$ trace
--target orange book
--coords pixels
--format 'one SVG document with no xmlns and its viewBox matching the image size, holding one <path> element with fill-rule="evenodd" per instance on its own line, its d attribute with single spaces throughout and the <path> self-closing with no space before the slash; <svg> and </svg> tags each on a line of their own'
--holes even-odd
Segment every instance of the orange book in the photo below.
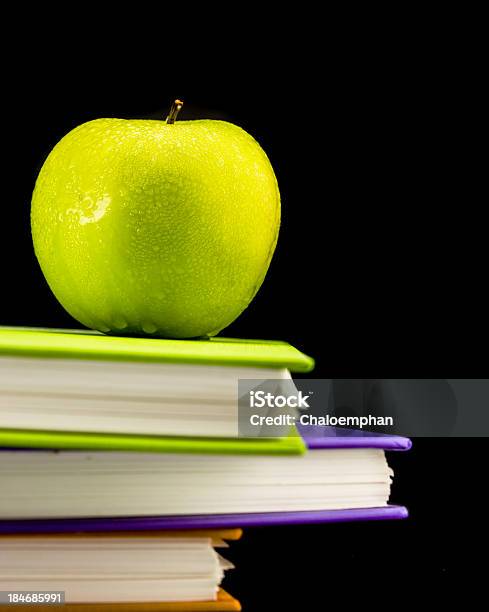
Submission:
<svg viewBox="0 0 489 612">
<path fill-rule="evenodd" d="M 132 532 L 12 535 L 0 536 L 0 580 L 1 590 L 13 592 L 50 592 L 65 591 L 65 605 L 31 604 L 0 604 L 0 611 L 29 610 L 36 612 L 59 610 L 69 612 L 176 612 L 180 611 L 213 612 L 240 611 L 240 603 L 218 586 L 226 570 L 234 567 L 213 550 L 225 546 L 225 540 L 238 540 L 243 533 L 239 528 L 218 530 Z M 120 601 L 111 601 L 113 597 Z"/>
<path fill-rule="evenodd" d="M 180 537 L 195 538 L 209 538 L 213 541 L 227 540 L 232 541 L 239 540 L 242 536 L 242 529 L 236 528 L 229 528 L 225 529 L 203 529 L 181 530 L 161 530 L 133 531 L 81 532 L 62 533 L 58 532 L 48 533 L 31 533 L 27 534 L 11 533 L 0 535 L 0 542 L 7 539 L 12 538 L 32 539 L 37 538 L 61 538 L 65 539 L 93 538 L 117 538 L 126 537 L 153 538 L 156 536 L 161 536 L 167 538 L 176 538 Z"/>
<path fill-rule="evenodd" d="M 234 598 L 221 588 L 215 601 L 184 602 L 155 602 L 133 603 L 78 603 L 66 604 L 61 606 L 43 605 L 17 605 L 13 606 L 0 604 L 0 612 L 12 612 L 16 610 L 28 612 L 55 612 L 59 609 L 60 612 L 229 612 L 234 611 L 238 612 L 242 609 L 239 601 Z"/>
</svg>

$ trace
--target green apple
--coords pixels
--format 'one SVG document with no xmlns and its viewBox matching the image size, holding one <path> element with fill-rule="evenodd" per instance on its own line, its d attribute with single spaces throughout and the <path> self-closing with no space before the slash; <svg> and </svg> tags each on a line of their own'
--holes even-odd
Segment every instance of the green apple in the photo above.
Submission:
<svg viewBox="0 0 489 612">
<path fill-rule="evenodd" d="M 109 333 L 154 335 L 163 337 L 184 338 L 214 335 L 232 322 L 250 303 L 263 281 L 275 248 L 280 222 L 280 196 L 274 172 L 264 151 L 249 134 L 231 123 L 213 120 L 174 121 L 181 104 L 177 101 L 166 121 L 144 120 L 98 119 L 76 127 L 56 145 L 44 163 L 37 180 L 32 199 L 31 222 L 35 252 L 46 280 L 58 300 L 73 317 L 88 327 Z"/>
</svg>

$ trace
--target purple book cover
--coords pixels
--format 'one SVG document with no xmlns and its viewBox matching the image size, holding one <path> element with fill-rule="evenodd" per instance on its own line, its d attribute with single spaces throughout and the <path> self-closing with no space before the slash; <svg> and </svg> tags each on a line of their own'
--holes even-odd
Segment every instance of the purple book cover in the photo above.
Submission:
<svg viewBox="0 0 489 612">
<path fill-rule="evenodd" d="M 313 426 L 299 426 L 299 430 L 309 449 L 326 449 L 375 448 L 390 451 L 395 450 L 406 451 L 410 449 L 412 445 L 410 438 L 393 435 L 357 430 L 351 430 L 342 428 Z"/>
<path fill-rule="evenodd" d="M 134 531 L 243 528 L 283 525 L 317 524 L 356 521 L 389 520 L 406 518 L 408 514 L 406 508 L 399 506 L 387 506 L 376 508 L 337 510 L 283 512 L 177 516 L 112 518 L 18 520 L 0 521 L 0 534 L 29 533 L 55 533 Z"/>
<path fill-rule="evenodd" d="M 281 525 L 317 524 L 356 521 L 390 520 L 403 519 L 409 515 L 405 507 L 392 505 L 382 507 L 333 510 L 256 513 L 146 517 L 100 518 L 17 520 L 0 520 L 0 534 L 29 533 L 54 533 L 129 531 L 140 531 L 241 528 Z M 368 432 L 319 427 L 307 427 L 300 430 L 309 449 L 372 448 L 387 450 L 409 450 L 412 442 L 406 438 Z"/>
</svg>

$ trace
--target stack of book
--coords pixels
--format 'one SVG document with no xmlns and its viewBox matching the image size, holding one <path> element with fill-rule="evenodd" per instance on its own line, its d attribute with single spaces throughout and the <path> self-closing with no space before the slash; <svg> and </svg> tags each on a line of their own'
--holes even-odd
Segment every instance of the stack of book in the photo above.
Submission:
<svg viewBox="0 0 489 612">
<path fill-rule="evenodd" d="M 408 439 L 377 435 L 337 436 L 316 428 L 304 435 L 284 430 L 282 438 L 238 438 L 237 385 L 239 379 L 291 381 L 291 372 L 310 372 L 314 361 L 286 343 L 224 339 L 181 341 L 111 337 L 92 332 L 0 328 L 0 590 L 14 594 L 62 592 L 72 610 L 240 610 L 239 602 L 219 587 L 225 572 L 233 567 L 217 552 L 241 536 L 241 529 L 251 526 L 405 518 L 406 508 L 388 505 L 392 476 L 383 451 L 409 449 Z"/>
</svg>

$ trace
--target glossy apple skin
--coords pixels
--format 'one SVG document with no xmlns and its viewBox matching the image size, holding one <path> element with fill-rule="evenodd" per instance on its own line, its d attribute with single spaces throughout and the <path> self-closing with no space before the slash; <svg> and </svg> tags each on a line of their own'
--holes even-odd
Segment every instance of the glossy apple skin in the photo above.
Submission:
<svg viewBox="0 0 489 612">
<path fill-rule="evenodd" d="M 263 281 L 275 248 L 280 222 L 280 197 L 275 175 L 266 154 L 251 136 L 235 125 L 220 121 L 178 121 L 173 124 L 150 120 L 98 119 L 75 128 L 56 145 L 41 169 L 32 197 L 31 222 L 34 249 L 46 280 L 58 300 L 73 317 L 88 327 L 108 333 L 150 335 L 173 338 L 186 338 L 214 335 L 231 323 L 250 303 Z"/>
</svg>

